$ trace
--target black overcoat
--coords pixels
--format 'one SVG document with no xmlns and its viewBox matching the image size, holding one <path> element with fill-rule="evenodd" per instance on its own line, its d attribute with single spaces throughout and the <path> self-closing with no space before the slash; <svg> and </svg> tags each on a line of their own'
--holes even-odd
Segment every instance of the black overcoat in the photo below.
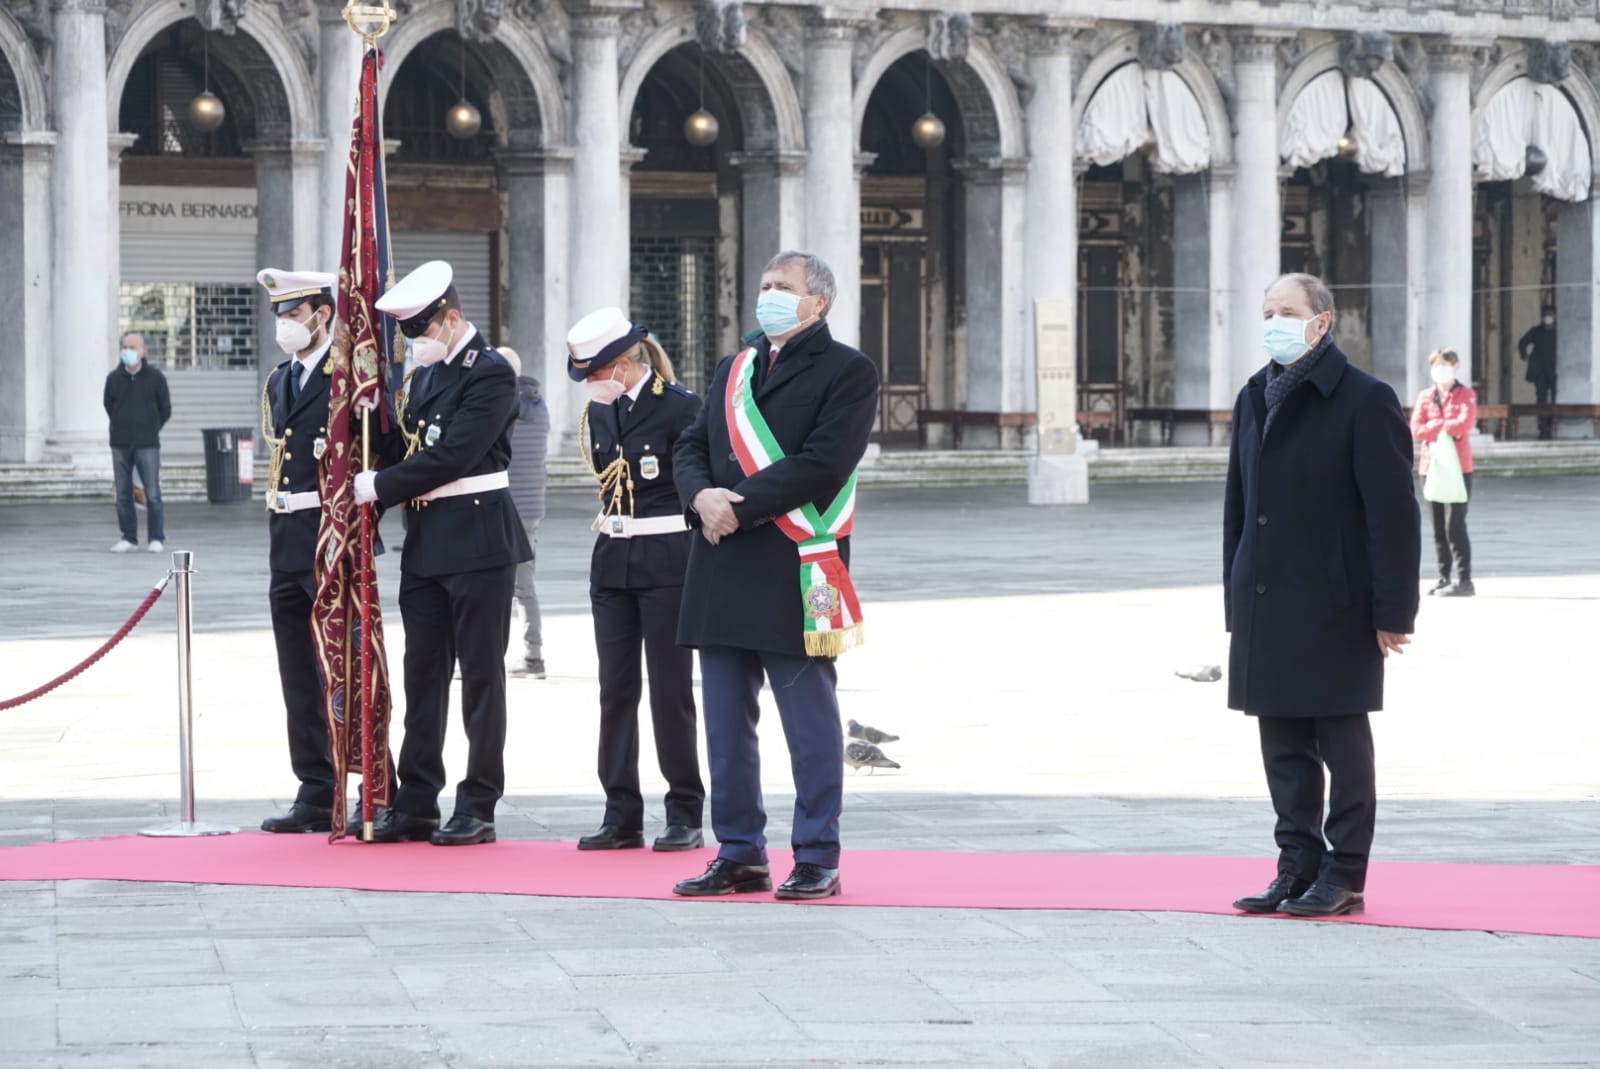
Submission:
<svg viewBox="0 0 1600 1069">
<path fill-rule="evenodd" d="M 629 410 L 625 398 L 612 405 L 588 404 L 586 422 L 591 460 L 596 471 L 602 471 L 620 455 L 627 459 L 634 485 L 632 516 L 639 519 L 682 515 L 683 509 L 675 482 L 673 455 L 677 440 L 694 420 L 702 401 L 679 384 L 667 384 L 652 375 Z M 683 585 L 691 540 L 700 536 L 688 531 L 620 539 L 599 533 L 591 555 L 590 584 L 596 589 L 636 590 Z M 624 494 L 622 514 L 628 516 L 628 496 Z M 659 382 L 663 389 L 658 396 L 652 389 Z M 609 505 L 609 493 L 602 500 L 602 506 Z"/>
<path fill-rule="evenodd" d="M 1250 714 L 1283 717 L 1351 715 L 1382 709 L 1384 662 L 1374 632 L 1411 633 L 1419 603 L 1420 517 L 1412 481 L 1412 440 L 1394 390 L 1355 367 L 1335 345 L 1324 354 L 1307 379 L 1284 400 L 1265 441 L 1267 367 L 1250 379 L 1236 401 L 1225 495 L 1223 579 L 1230 643 L 1229 706 Z"/>
<path fill-rule="evenodd" d="M 505 566 L 532 559 L 532 552 L 508 488 L 441 498 L 413 507 L 409 503 L 437 487 L 465 477 L 506 471 L 511 457 L 510 435 L 519 408 L 516 375 L 507 361 L 478 334 L 451 360 L 417 369 L 399 419 L 407 432 L 420 436 L 421 447 L 404 460 L 404 440 L 393 432 L 382 441 L 388 465 L 377 473 L 375 490 L 384 509 L 405 506 L 408 514 L 401 563 L 402 572 L 426 578 Z"/>
<path fill-rule="evenodd" d="M 877 412 L 879 377 L 875 365 L 859 351 L 833 340 L 825 324 L 789 343 L 768 378 L 757 371 L 755 398 L 785 457 L 747 479 L 733 451 L 724 407 L 732 356 L 718 364 L 702 410 L 680 439 L 675 456 L 677 487 L 691 527 L 700 521 L 690 506 L 697 493 L 708 487 L 730 488 L 746 499 L 734 508 L 740 528 L 713 546 L 697 533 L 692 541 L 678 634 L 680 644 L 695 648 L 716 645 L 805 656 L 798 547 L 772 520 L 808 501 L 825 510 L 843 487 L 865 452 Z M 764 337 L 756 345 L 763 370 L 771 347 Z M 841 557 L 849 560 L 849 538 L 839 540 Z"/>
<path fill-rule="evenodd" d="M 265 387 L 270 408 L 272 436 L 284 439 L 279 485 L 269 489 L 274 492 L 295 493 L 318 491 L 319 460 L 326 447 L 329 398 L 329 364 L 326 351 L 310 371 L 297 398 L 290 402 L 290 378 L 298 369 L 293 360 L 286 360 L 274 367 Z M 269 560 L 272 571 L 296 574 L 312 572 L 323 511 L 315 508 L 289 513 L 272 512 L 269 517 Z"/>
</svg>

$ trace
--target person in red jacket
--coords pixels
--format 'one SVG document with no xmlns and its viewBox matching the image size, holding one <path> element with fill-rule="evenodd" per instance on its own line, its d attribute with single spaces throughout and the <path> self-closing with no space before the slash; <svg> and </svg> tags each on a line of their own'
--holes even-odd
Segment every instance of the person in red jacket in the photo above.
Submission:
<svg viewBox="0 0 1600 1069">
<path fill-rule="evenodd" d="M 1444 434 L 1454 441 L 1470 500 L 1473 465 L 1470 436 L 1477 420 L 1477 401 L 1474 389 L 1456 380 L 1460 357 L 1454 350 L 1437 349 L 1429 356 L 1429 369 L 1434 385 L 1420 393 L 1412 410 L 1411 431 L 1415 441 L 1431 444 Z M 1468 503 L 1447 504 L 1431 503 L 1433 532 L 1440 577 L 1428 594 L 1443 596 L 1473 596 L 1475 592 L 1471 576 L 1471 549 L 1466 526 Z M 1418 454 L 1419 474 L 1426 476 L 1430 459 L 1428 449 L 1419 449 Z M 1451 582 L 1452 563 L 1457 581 Z"/>
</svg>

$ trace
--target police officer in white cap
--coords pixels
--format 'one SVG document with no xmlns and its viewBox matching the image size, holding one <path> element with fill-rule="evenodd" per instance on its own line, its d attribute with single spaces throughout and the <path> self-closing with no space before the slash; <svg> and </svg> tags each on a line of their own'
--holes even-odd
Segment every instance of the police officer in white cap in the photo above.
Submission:
<svg viewBox="0 0 1600 1069">
<path fill-rule="evenodd" d="M 579 435 L 586 465 L 599 482 L 603 510 L 595 525 L 599 535 L 591 557 L 590 592 L 600 680 L 599 777 L 607 798 L 601 828 L 578 841 L 579 850 L 642 849 L 644 808 L 639 779 L 639 706 L 643 691 L 640 667 L 641 646 L 648 673 L 651 716 L 658 768 L 668 785 L 664 808 L 666 827 L 652 844 L 656 851 L 682 851 L 701 847 L 705 789 L 699 772 L 697 711 L 693 691 L 693 653 L 677 644 L 677 627 L 691 538 L 673 475 L 673 451 L 680 434 L 693 422 L 702 402 L 677 383 L 670 360 L 658 344 L 613 306 L 587 315 L 567 334 L 569 378 L 583 384 L 589 398 Z"/>
<path fill-rule="evenodd" d="M 263 832 L 329 832 L 335 781 L 311 621 L 316 545 L 322 513 L 318 490 L 318 467 L 325 450 L 329 405 L 330 350 L 334 333 L 336 275 L 314 272 L 289 272 L 268 268 L 255 276 L 268 294 L 276 320 L 276 344 L 288 356 L 271 372 L 262 394 L 262 432 L 272 451 L 266 501 L 269 518 L 270 608 L 287 723 L 290 763 L 300 785 L 289 812 L 262 821 Z"/>
<path fill-rule="evenodd" d="M 384 467 L 355 476 L 355 500 L 407 509 L 399 601 L 406 636 L 404 733 L 393 805 L 373 829 L 376 842 L 429 839 L 434 845 L 467 845 L 495 841 L 494 810 L 504 790 L 505 667 L 515 569 L 533 555 L 509 492 L 510 432 L 517 413 L 516 373 L 463 316 L 448 263 L 433 260 L 414 270 L 379 299 L 377 307 L 397 320 L 417 366 L 401 408 L 398 428 L 383 441 Z M 438 797 L 446 785 L 443 757 L 452 673 L 460 662 L 463 718 L 469 746 L 465 777 L 457 785 L 453 816 L 440 828 Z"/>
</svg>

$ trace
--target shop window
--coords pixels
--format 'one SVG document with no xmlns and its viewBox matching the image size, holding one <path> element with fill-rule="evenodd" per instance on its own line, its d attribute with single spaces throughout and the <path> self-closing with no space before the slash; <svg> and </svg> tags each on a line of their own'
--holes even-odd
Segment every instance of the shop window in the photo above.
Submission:
<svg viewBox="0 0 1600 1069">
<path fill-rule="evenodd" d="M 135 332 L 143 335 L 150 360 L 165 370 L 238 370 L 255 368 L 257 361 L 255 287 L 249 284 L 213 284 L 122 282 L 120 289 L 119 333 Z"/>
</svg>

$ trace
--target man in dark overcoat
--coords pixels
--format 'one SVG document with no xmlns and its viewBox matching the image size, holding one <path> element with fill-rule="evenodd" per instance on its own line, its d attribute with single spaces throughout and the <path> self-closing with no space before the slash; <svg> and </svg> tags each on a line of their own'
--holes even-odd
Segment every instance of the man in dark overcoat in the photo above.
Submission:
<svg viewBox="0 0 1600 1069">
<path fill-rule="evenodd" d="M 839 894 L 839 825 L 843 788 L 843 740 L 832 657 L 808 655 L 808 613 L 838 610 L 837 583 L 802 589 L 800 548 L 785 526 L 789 513 L 809 505 L 826 514 L 851 483 L 876 419 L 879 381 L 877 369 L 861 352 L 833 340 L 823 317 L 834 302 L 835 284 L 831 269 L 816 256 L 790 252 L 776 256 L 764 270 L 756 315 L 764 335 L 752 348 L 719 363 L 700 414 L 680 438 L 675 455 L 676 482 L 690 524 L 700 531 L 690 551 L 678 636 L 680 644 L 700 649 L 713 829 L 720 845 L 717 858 L 701 876 L 678 883 L 675 893 L 699 896 L 770 890 L 756 728 L 763 676 L 773 690 L 790 756 L 796 792 L 792 839 L 795 868 L 776 896 L 799 900 Z M 770 432 L 770 443 L 729 424 L 729 409 L 748 414 L 750 401 Z M 782 454 L 771 464 L 747 475 L 741 455 L 757 447 Z M 849 538 L 837 539 L 837 556 L 848 564 Z M 729 384 L 736 367 L 748 374 Z"/>
<path fill-rule="evenodd" d="M 1361 909 L 1376 810 L 1374 752 L 1368 713 L 1382 708 L 1385 658 L 1408 644 L 1419 602 L 1420 518 L 1412 482 L 1412 440 L 1392 388 L 1352 365 L 1331 339 L 1334 308 L 1330 290 L 1315 276 L 1282 276 L 1265 294 L 1263 340 L 1270 361 L 1240 392 L 1234 410 L 1224 516 L 1224 594 L 1230 645 L 1229 705 L 1257 718 L 1267 782 L 1277 818 L 1278 876 L 1266 890 L 1234 902 L 1244 912 L 1329 916 Z M 1324 766 L 1330 786 L 1327 819 L 1323 822 Z"/>
</svg>

